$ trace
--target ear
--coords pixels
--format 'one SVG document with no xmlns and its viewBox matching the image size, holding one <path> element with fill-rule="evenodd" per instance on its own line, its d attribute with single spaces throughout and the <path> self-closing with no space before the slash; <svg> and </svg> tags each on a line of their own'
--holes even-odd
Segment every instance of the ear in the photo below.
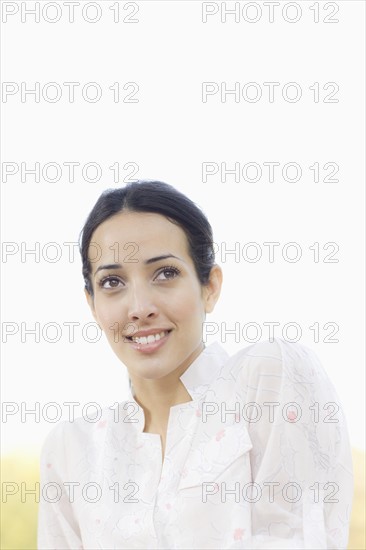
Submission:
<svg viewBox="0 0 366 550">
<path fill-rule="evenodd" d="M 97 323 L 99 327 L 100 329 L 99 320 L 95 310 L 94 304 L 94 300 L 92 296 L 89 293 L 86 288 L 84 288 L 84 292 L 89 306 L 93 316 Z"/>
<path fill-rule="evenodd" d="M 205 312 L 208 313 L 212 312 L 219 297 L 220 296 L 223 279 L 223 275 L 221 267 L 216 264 L 211 268 L 208 284 L 203 287 L 203 296 L 205 303 Z"/>
</svg>

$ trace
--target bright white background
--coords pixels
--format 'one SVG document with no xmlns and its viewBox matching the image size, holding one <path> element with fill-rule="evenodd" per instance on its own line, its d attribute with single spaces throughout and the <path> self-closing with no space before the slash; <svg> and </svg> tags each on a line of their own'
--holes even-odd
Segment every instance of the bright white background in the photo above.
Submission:
<svg viewBox="0 0 366 550">
<path fill-rule="evenodd" d="M 284 324 L 295 321 L 303 328 L 300 342 L 315 350 L 335 386 L 346 413 L 352 445 L 364 449 L 364 205 L 364 51 L 365 5 L 362 1 L 336 2 L 338 23 L 323 23 L 333 10 L 318 2 L 320 21 L 314 24 L 313 2 L 300 1 L 301 17 L 295 24 L 284 21 L 281 1 L 270 24 L 268 7 L 258 2 L 263 14 L 255 24 L 229 15 L 225 24 L 218 13 L 202 23 L 202 2 L 138 1 L 137 24 L 121 21 L 134 9 L 120 1 L 121 22 L 113 23 L 112 1 L 98 2 L 102 15 L 98 23 L 89 23 L 81 17 L 81 1 L 72 24 L 63 2 L 58 2 L 62 15 L 59 22 L 49 24 L 42 15 L 38 24 L 30 14 L 21 23 L 21 4 L 34 9 L 34 2 L 15 2 L 20 11 L 2 22 L 2 81 L 44 86 L 47 82 L 58 82 L 64 93 L 56 104 L 29 96 L 22 103 L 20 93 L 2 99 L 2 164 L 12 162 L 29 168 L 54 162 L 63 167 L 62 178 L 55 184 L 28 174 L 23 182 L 20 171 L 2 182 L 2 241 L 20 252 L 2 256 L 2 402 L 15 402 L 20 410 L 52 402 L 79 402 L 78 417 L 84 404 L 94 400 L 104 407 L 127 398 L 127 371 L 110 349 L 104 336 L 94 344 L 84 340 L 81 329 L 93 320 L 85 300 L 79 253 L 70 261 L 66 242 L 76 242 L 88 213 L 104 189 L 124 185 L 126 162 L 138 164 L 137 178 L 158 179 L 172 184 L 200 205 L 209 218 L 220 250 L 217 259 L 224 271 L 224 284 L 220 302 L 206 321 L 226 324 L 228 328 L 256 321 L 263 330 L 261 340 L 269 337 L 265 322 L 280 322 L 275 334 L 281 337 Z M 20 412 L 2 422 L 2 453 L 21 448 L 38 452 L 51 423 L 28 416 L 23 423 Z M 236 181 L 232 174 L 222 183 L 219 173 L 202 182 L 203 162 L 235 164 L 258 163 L 264 171 L 259 182 Z M 256 104 L 229 95 L 223 103 L 218 92 L 202 103 L 202 82 L 227 82 L 227 88 L 252 82 L 260 84 L 263 96 Z M 246 243 L 257 242 L 263 257 L 256 263 L 221 255 L 225 247 L 232 249 L 237 241 L 241 251 Z M 114 103 L 110 86 L 119 81 L 123 95 L 125 82 L 138 83 L 137 103 Z M 317 183 L 309 166 L 333 162 L 339 165 L 338 182 L 321 181 L 331 172 L 322 170 Z M 80 90 L 88 82 L 98 82 L 104 95 L 93 104 L 83 100 Z M 281 175 L 282 166 L 290 161 L 300 164 L 303 177 L 297 182 L 285 182 Z M 296 263 L 285 262 L 280 251 L 289 241 L 300 244 L 303 257 Z M 284 100 L 280 91 L 287 82 L 297 82 L 303 91 L 300 101 L 293 103 Z M 82 178 L 81 167 L 90 162 L 99 163 L 103 175 L 97 183 Z M 325 263 L 323 246 L 330 241 L 338 244 L 337 263 Z M 228 335 L 224 346 L 230 354 L 251 343 Z M 337 103 L 324 103 L 324 98 L 332 89 L 322 90 L 328 81 L 338 83 Z M 324 343 L 331 331 L 322 328 L 328 321 L 339 325 L 338 343 Z M 263 162 L 280 162 L 274 182 L 270 182 Z M 34 335 L 22 335 L 21 324 L 29 329 L 40 323 L 40 342 L 36 344 Z M 59 341 L 51 343 L 56 331 L 41 335 L 46 323 L 59 323 Z M 69 103 L 64 82 L 79 82 L 73 103 Z M 70 182 L 64 162 L 79 162 L 74 182 Z M 279 242 L 273 263 L 269 263 L 266 242 Z M 279 82 L 272 104 L 263 82 Z M 119 161 L 122 175 L 115 184 L 110 166 Z M 76 322 L 75 339 L 71 344 L 65 322 Z M 38 242 L 42 254 L 21 256 L 21 248 L 34 249 Z M 61 258 L 52 263 L 55 250 L 44 246 L 51 242 L 58 243 Z M 317 81 L 320 86 L 320 101 L 316 103 L 310 87 Z M 310 247 L 316 242 L 320 244 L 320 261 L 316 263 Z M 316 343 L 310 325 L 320 325 L 320 341 Z M 11 322 L 18 332 L 5 338 Z M 48 18 L 54 18 L 56 13 L 49 7 Z M 223 337 L 220 333 L 205 344 Z M 90 7 L 89 18 L 96 17 Z"/>
</svg>

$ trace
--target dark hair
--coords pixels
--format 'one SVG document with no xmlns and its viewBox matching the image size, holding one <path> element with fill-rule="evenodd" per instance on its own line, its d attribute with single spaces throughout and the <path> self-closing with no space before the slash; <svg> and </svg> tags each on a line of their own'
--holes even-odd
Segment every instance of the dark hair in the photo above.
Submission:
<svg viewBox="0 0 366 550">
<path fill-rule="evenodd" d="M 160 181 L 148 180 L 139 180 L 128 184 L 122 188 L 105 190 L 100 196 L 89 215 L 79 236 L 79 248 L 82 260 L 82 271 L 85 283 L 85 288 L 92 297 L 94 293 L 91 278 L 91 266 L 88 256 L 89 247 L 93 233 L 99 225 L 112 216 L 123 211 L 156 213 L 162 215 L 183 229 L 188 241 L 190 255 L 193 261 L 198 278 L 202 285 L 207 285 L 211 269 L 215 262 L 215 258 L 212 229 L 205 215 L 199 207 L 182 193 L 169 184 Z"/>
</svg>

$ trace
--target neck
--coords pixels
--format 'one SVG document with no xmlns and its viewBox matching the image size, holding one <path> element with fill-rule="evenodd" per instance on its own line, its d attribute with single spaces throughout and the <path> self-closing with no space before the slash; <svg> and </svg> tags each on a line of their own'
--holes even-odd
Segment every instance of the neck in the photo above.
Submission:
<svg viewBox="0 0 366 550">
<path fill-rule="evenodd" d="M 150 430 L 158 432 L 166 431 L 171 407 L 179 404 L 188 402 L 192 400 L 191 396 L 180 379 L 183 374 L 200 354 L 205 347 L 203 343 L 199 347 L 189 358 L 176 369 L 167 375 L 157 379 L 150 379 L 142 378 L 130 373 L 134 396 L 137 403 L 143 408 L 145 417 L 145 424 L 144 431 Z"/>
</svg>

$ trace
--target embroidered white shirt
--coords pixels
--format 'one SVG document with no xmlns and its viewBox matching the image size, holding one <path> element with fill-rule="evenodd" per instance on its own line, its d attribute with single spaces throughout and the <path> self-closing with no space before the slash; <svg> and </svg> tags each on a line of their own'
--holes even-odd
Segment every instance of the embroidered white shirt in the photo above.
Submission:
<svg viewBox="0 0 366 550">
<path fill-rule="evenodd" d="M 47 437 L 41 453 L 41 485 L 38 524 L 38 546 L 39 550 L 161 549 L 345 549 L 347 545 L 353 493 L 352 459 L 346 422 L 337 393 L 314 351 L 303 345 L 277 338 L 247 346 L 230 358 L 222 346 L 217 341 L 206 347 L 180 378 L 193 401 L 171 407 L 163 463 L 160 435 L 144 432 L 144 413 L 135 400 L 132 388 L 128 399 L 114 407 L 102 409 L 102 417 L 93 421 L 80 417 L 73 422 L 63 421 L 56 425 Z"/>
</svg>

